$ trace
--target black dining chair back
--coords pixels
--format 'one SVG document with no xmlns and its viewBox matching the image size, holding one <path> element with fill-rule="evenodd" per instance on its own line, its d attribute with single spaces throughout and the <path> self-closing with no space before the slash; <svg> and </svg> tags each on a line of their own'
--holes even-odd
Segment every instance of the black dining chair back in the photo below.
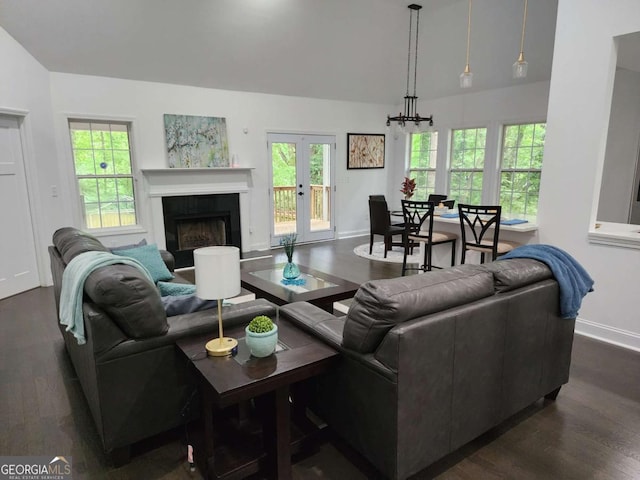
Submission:
<svg viewBox="0 0 640 480">
<path fill-rule="evenodd" d="M 435 206 L 437 206 L 442 202 L 447 199 L 447 195 L 437 194 L 430 194 L 427 199 L 427 201 L 434 203 Z"/>
<path fill-rule="evenodd" d="M 516 247 L 518 243 L 499 240 L 501 209 L 501 205 L 487 206 L 460 204 L 458 206 L 463 248 L 461 258 L 461 263 L 465 264 L 466 254 L 468 250 L 476 251 L 480 253 L 480 260 L 483 264 L 485 260 L 485 254 L 490 253 L 493 261 L 500 255 L 504 254 Z"/>
<path fill-rule="evenodd" d="M 455 204 L 455 200 L 445 200 L 440 203 L 444 204 L 442 205 L 450 209 L 453 209 Z"/>
<path fill-rule="evenodd" d="M 407 270 L 414 270 L 431 271 L 431 255 L 433 232 L 433 220 L 434 206 L 433 202 L 401 200 L 405 230 L 403 238 L 404 248 L 402 275 L 404 276 Z M 424 242 L 424 252 L 423 263 L 417 267 L 407 267 L 407 258 L 409 250 L 412 249 L 415 243 Z"/>
<path fill-rule="evenodd" d="M 369 200 L 382 201 L 386 201 L 385 195 L 381 195 L 377 194 L 375 195 L 369 195 Z"/>
<path fill-rule="evenodd" d="M 382 235 L 384 238 L 384 258 L 387 258 L 387 253 L 392 247 L 392 237 L 395 235 L 402 235 L 405 230 L 401 227 L 391 225 L 387 203 L 384 199 L 380 200 L 370 199 L 369 202 L 370 224 L 370 249 L 369 253 L 371 256 L 373 249 L 373 245 L 374 235 Z"/>
</svg>

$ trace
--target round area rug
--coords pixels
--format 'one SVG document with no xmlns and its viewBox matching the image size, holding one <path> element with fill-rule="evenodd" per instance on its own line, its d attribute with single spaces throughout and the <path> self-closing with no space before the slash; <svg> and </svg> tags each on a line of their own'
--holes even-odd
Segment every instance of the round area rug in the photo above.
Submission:
<svg viewBox="0 0 640 480">
<path fill-rule="evenodd" d="M 404 250 L 402 247 L 394 246 L 391 250 L 387 252 L 387 258 L 384 258 L 384 242 L 374 242 L 373 246 L 372 255 L 369 254 L 369 243 L 360 245 L 354 248 L 354 253 L 358 256 L 372 260 L 394 263 L 398 263 L 402 264 L 403 260 Z M 421 260 L 419 252 L 419 248 L 414 248 L 414 255 L 409 255 L 407 258 L 407 264 L 419 264 Z"/>
</svg>

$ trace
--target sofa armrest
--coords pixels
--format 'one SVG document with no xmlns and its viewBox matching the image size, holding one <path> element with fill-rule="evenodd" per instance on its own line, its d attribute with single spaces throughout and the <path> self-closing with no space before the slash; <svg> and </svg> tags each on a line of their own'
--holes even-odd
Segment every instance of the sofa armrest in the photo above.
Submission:
<svg viewBox="0 0 640 480">
<path fill-rule="evenodd" d="M 172 316 L 167 318 L 169 328 L 166 334 L 143 339 L 129 339 L 104 352 L 97 360 L 101 363 L 114 359 L 173 344 L 179 339 L 201 335 L 217 333 L 218 329 L 217 314 L 216 309 L 208 309 L 188 314 Z M 253 301 L 223 307 L 223 322 L 225 329 L 240 325 L 248 324 L 251 319 L 258 315 L 264 315 L 275 317 L 276 309 L 274 304 L 264 299 L 258 299 Z"/>
<path fill-rule="evenodd" d="M 341 348 L 342 339 L 342 335 L 344 327 L 344 318 L 337 317 L 316 306 L 306 302 L 296 302 L 280 307 L 279 311 L 282 316 L 335 348 Z"/>
<path fill-rule="evenodd" d="M 388 379 L 395 381 L 396 377 L 396 373 L 381 363 L 370 353 L 363 354 L 342 346 L 342 334 L 344 327 L 344 317 L 337 317 L 316 306 L 306 302 L 296 302 L 280 307 L 279 310 L 280 316 L 290 321 L 299 327 L 338 350 L 341 354 L 362 364 L 367 368 Z"/>
<path fill-rule="evenodd" d="M 160 249 L 159 252 L 161 256 L 162 259 L 166 265 L 169 271 L 174 272 L 175 268 L 175 259 L 172 253 L 166 250 L 164 250 Z"/>
</svg>

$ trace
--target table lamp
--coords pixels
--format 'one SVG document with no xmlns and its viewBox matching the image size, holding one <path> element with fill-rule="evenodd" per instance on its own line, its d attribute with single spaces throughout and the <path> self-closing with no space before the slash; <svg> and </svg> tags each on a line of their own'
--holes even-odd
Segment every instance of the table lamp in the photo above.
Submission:
<svg viewBox="0 0 640 480">
<path fill-rule="evenodd" d="M 231 246 L 211 246 L 194 250 L 194 257 L 196 292 L 197 297 L 207 300 L 218 300 L 218 308 L 219 337 L 206 343 L 205 347 L 209 356 L 226 356 L 232 354 L 238 343 L 236 339 L 224 337 L 222 317 L 222 303 L 223 299 L 236 296 L 241 292 L 240 273 L 240 257 L 238 248 Z"/>
</svg>

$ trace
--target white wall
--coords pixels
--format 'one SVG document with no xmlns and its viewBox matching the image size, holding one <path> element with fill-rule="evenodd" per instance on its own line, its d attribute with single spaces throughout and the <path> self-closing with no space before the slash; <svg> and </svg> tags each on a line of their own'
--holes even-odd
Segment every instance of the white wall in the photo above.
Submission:
<svg viewBox="0 0 640 480">
<path fill-rule="evenodd" d="M 587 236 L 588 228 L 595 222 L 604 157 L 616 62 L 613 37 L 640 30 L 640 2 L 636 0 L 559 0 L 557 28 L 547 119 L 547 132 L 539 211 L 541 242 L 556 245 L 570 252 L 589 272 L 595 281 L 595 291 L 586 296 L 579 314 L 578 331 L 640 349 L 640 315 L 638 311 L 638 268 L 640 264 L 640 250 L 589 244 Z"/>
<path fill-rule="evenodd" d="M 616 71 L 606 146 L 605 160 L 597 216 L 597 220 L 606 222 L 629 223 L 630 203 L 635 189 L 634 178 L 638 156 L 638 142 L 640 138 L 640 73 L 624 69 L 619 67 Z"/>
<path fill-rule="evenodd" d="M 51 242 L 51 236 L 56 226 L 62 222 L 64 217 L 63 205 L 60 197 L 51 197 L 51 185 L 60 186 L 55 155 L 55 142 L 52 130 L 52 115 L 49 82 L 49 72 L 4 30 L 0 27 L 0 106 L 0 111 L 7 113 L 14 113 L 24 118 L 23 131 L 26 136 L 25 167 L 33 219 L 35 240 L 40 278 L 42 284 L 49 284 L 51 280 L 47 247 Z M 11 208 L 11 205 L 2 205 L 0 208 Z M 11 231 L 2 233 L 10 235 Z"/>
<path fill-rule="evenodd" d="M 226 117 L 230 152 L 237 157 L 240 166 L 255 167 L 253 174 L 253 188 L 250 194 L 251 216 L 241 220 L 244 250 L 266 249 L 269 244 L 269 206 L 267 189 L 270 185 L 266 132 L 301 132 L 335 134 L 337 143 L 336 174 L 336 211 L 338 236 L 369 232 L 367 197 L 371 193 L 385 193 L 388 173 L 394 162 L 388 145 L 385 169 L 346 171 L 346 132 L 384 133 L 386 116 L 391 107 L 350 102 L 322 100 L 219 90 L 99 77 L 51 73 L 51 88 L 58 143 L 59 166 L 72 178 L 66 116 L 129 118 L 133 121 L 135 156 L 138 168 L 168 168 L 164 136 L 163 113 Z M 150 222 L 161 222 L 162 218 L 150 218 L 149 205 L 145 205 L 147 233 L 138 236 L 149 236 L 153 230 Z M 75 221 L 71 218 L 64 218 L 65 225 Z M 66 200 L 71 204 L 74 200 L 70 194 Z M 112 243 L 124 239 L 108 239 Z"/>
</svg>

